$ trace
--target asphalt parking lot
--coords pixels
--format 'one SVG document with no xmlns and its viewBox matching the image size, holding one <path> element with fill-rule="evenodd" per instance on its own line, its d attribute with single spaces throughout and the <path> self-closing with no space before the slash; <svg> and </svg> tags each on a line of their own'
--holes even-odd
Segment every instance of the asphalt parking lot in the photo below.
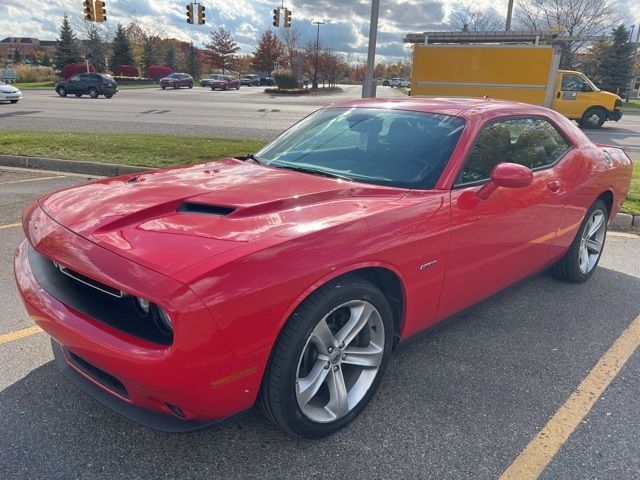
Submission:
<svg viewBox="0 0 640 480">
<path fill-rule="evenodd" d="M 342 478 L 361 479 L 430 478 L 465 479 L 534 478 L 541 469 L 543 479 L 637 479 L 640 468 L 640 353 L 636 348 L 640 340 L 640 237 L 630 234 L 610 234 L 600 268 L 586 285 L 563 284 L 544 274 L 525 281 L 428 334 L 408 343 L 396 353 L 378 394 L 362 415 L 346 429 L 323 441 L 292 440 L 257 413 L 212 429 L 185 435 L 161 434 L 132 424 L 78 391 L 56 371 L 47 336 L 33 327 L 18 298 L 12 278 L 12 254 L 23 235 L 19 225 L 21 210 L 28 202 L 45 193 L 84 182 L 87 178 L 44 172 L 37 173 L 0 169 L 0 411 L 0 478 L 60 479 L 163 478 Z"/>
</svg>

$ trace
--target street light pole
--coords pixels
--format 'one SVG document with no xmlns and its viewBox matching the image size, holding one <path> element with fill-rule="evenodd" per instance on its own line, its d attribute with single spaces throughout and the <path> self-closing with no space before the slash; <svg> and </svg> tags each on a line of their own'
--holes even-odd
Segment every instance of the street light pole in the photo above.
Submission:
<svg viewBox="0 0 640 480">
<path fill-rule="evenodd" d="M 510 31 L 511 27 L 512 20 L 513 4 L 513 0 L 509 0 L 508 5 L 508 9 L 506 19 L 505 31 Z"/>
<path fill-rule="evenodd" d="M 372 0 L 371 14 L 369 34 L 369 40 L 367 61 L 366 76 L 363 85 L 362 98 L 375 98 L 376 94 L 375 71 L 375 58 L 377 34 L 380 0 Z"/>
<path fill-rule="evenodd" d="M 319 57 L 319 43 L 320 25 L 325 24 L 325 21 L 314 21 L 313 23 L 317 25 L 317 34 L 316 45 L 315 66 L 313 82 L 312 88 L 318 89 L 318 79 Z"/>
</svg>

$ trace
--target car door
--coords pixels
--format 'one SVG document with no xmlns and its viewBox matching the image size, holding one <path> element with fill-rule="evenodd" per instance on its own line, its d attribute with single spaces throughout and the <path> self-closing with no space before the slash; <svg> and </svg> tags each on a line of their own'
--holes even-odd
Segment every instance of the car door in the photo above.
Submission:
<svg viewBox="0 0 640 480">
<path fill-rule="evenodd" d="M 445 318 L 495 293 L 513 283 L 549 265 L 563 254 L 563 247 L 556 244 L 555 238 L 569 194 L 561 181 L 556 166 L 570 149 L 570 144 L 549 120 L 541 117 L 512 117 L 490 122 L 479 134 L 451 193 L 451 245 L 444 285 L 438 312 L 438 318 Z M 498 188 L 487 200 L 481 200 L 476 193 L 479 187 L 488 182 L 492 168 L 502 162 L 518 163 L 533 169 L 533 183 L 525 188 Z"/>
<path fill-rule="evenodd" d="M 559 85 L 559 89 L 556 93 L 553 104 L 553 109 L 570 118 L 579 119 L 585 111 L 587 106 L 591 103 L 589 98 L 592 90 L 588 83 L 579 75 L 572 73 L 563 73 Z"/>
</svg>

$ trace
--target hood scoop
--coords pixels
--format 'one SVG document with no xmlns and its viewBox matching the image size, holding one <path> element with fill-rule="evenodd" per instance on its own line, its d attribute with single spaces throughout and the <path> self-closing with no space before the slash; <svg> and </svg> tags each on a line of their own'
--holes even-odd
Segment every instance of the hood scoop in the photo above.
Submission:
<svg viewBox="0 0 640 480">
<path fill-rule="evenodd" d="M 177 212 L 189 213 L 205 215 L 222 216 L 226 216 L 234 212 L 235 208 L 230 207 L 226 206 L 216 205 L 204 204 L 189 202 L 184 202 L 178 207 Z"/>
</svg>

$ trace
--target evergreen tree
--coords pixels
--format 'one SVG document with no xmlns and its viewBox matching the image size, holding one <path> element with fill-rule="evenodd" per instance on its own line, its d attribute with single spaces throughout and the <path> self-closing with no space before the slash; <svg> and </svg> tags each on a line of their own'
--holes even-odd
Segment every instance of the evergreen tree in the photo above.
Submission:
<svg viewBox="0 0 640 480">
<path fill-rule="evenodd" d="M 143 40 L 142 49 L 141 67 L 145 75 L 146 75 L 150 66 L 158 64 L 157 47 L 159 39 L 152 37 L 145 36 Z"/>
<path fill-rule="evenodd" d="M 48 53 L 45 52 L 41 62 L 41 65 L 46 67 L 50 67 L 52 66 L 52 62 L 50 57 L 49 57 Z"/>
<path fill-rule="evenodd" d="M 630 41 L 630 32 L 622 24 L 613 30 L 611 37 L 595 42 L 587 59 L 582 66 L 585 72 L 599 86 L 605 90 L 615 92 L 627 88 L 631 77 L 633 65 L 632 59 L 634 46 Z"/>
<path fill-rule="evenodd" d="M 22 57 L 19 50 L 16 48 L 15 50 L 14 48 L 12 59 L 15 64 L 23 62 L 22 61 Z"/>
<path fill-rule="evenodd" d="M 275 68 L 275 64 L 280 62 L 284 59 L 285 48 L 283 43 L 278 38 L 270 28 L 264 32 L 254 54 L 253 60 L 251 64 L 252 69 L 256 71 L 265 73 L 270 72 Z"/>
<path fill-rule="evenodd" d="M 199 52 L 198 48 L 193 45 L 192 41 L 188 48 L 187 52 L 186 61 L 186 69 L 189 74 L 195 79 L 200 78 L 200 63 L 198 57 Z"/>
<path fill-rule="evenodd" d="M 175 47 L 171 43 L 166 48 L 164 59 L 164 65 L 170 68 L 174 71 L 178 70 L 177 66 L 176 51 Z"/>
<path fill-rule="evenodd" d="M 226 70 L 234 69 L 236 62 L 236 53 L 240 50 L 240 46 L 232 39 L 230 32 L 221 27 L 216 31 L 210 31 L 211 41 L 205 45 L 206 49 L 206 54 L 209 62 L 216 68 L 220 69 L 224 75 Z"/>
<path fill-rule="evenodd" d="M 106 67 L 107 45 L 106 36 L 98 25 L 92 22 L 85 22 L 84 28 L 87 38 L 86 42 L 84 44 L 87 52 L 90 56 L 89 61 L 94 67 L 97 72 L 103 71 Z"/>
<path fill-rule="evenodd" d="M 65 64 L 76 63 L 80 58 L 79 46 L 78 41 L 70 25 L 68 17 L 65 13 L 60 29 L 60 34 L 57 43 L 55 57 L 55 64 L 56 68 L 61 69 Z"/>
<path fill-rule="evenodd" d="M 118 65 L 133 65 L 134 63 L 133 50 L 129 39 L 122 25 L 119 23 L 112 42 L 112 55 L 109 63 L 114 67 Z"/>
</svg>

